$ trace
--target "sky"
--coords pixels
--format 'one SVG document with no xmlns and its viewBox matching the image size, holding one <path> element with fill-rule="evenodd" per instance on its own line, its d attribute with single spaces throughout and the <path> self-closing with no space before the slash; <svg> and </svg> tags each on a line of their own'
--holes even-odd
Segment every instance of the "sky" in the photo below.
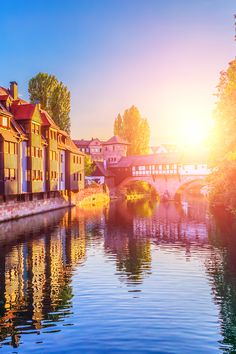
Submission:
<svg viewBox="0 0 236 354">
<path fill-rule="evenodd" d="M 190 139 L 211 126 L 211 118 L 215 100 L 214 94 L 220 71 L 227 68 L 228 62 L 235 58 L 234 25 L 233 16 L 236 12 L 236 0 L 65 0 L 14 0 L 8 1 L 0 0 L 1 24 L 0 85 L 6 87 L 13 80 L 18 82 L 20 95 L 24 100 L 28 98 L 28 80 L 39 72 L 46 72 L 54 75 L 67 86 L 71 93 L 71 136 L 76 139 L 96 137 L 103 139 L 109 138 L 113 133 L 113 123 L 116 116 L 133 105 L 137 106 L 142 116 L 148 119 L 151 130 L 151 144 L 168 143 L 183 139 Z"/>
</svg>

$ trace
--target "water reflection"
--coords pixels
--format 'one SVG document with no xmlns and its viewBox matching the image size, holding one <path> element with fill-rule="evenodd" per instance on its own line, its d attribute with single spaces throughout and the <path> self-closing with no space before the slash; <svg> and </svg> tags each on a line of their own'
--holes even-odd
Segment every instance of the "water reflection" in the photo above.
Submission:
<svg viewBox="0 0 236 354">
<path fill-rule="evenodd" d="M 236 236 L 236 225 L 233 219 L 221 212 L 216 214 L 209 237 L 211 241 L 211 244 L 215 246 L 209 259 L 206 265 L 212 284 L 212 288 L 215 301 L 219 306 L 220 310 L 220 319 L 223 338 L 222 343 L 222 350 L 226 353 L 236 353 Z M 219 252 L 216 252 L 216 248 Z"/>
<path fill-rule="evenodd" d="M 85 234 L 84 223 L 74 216 L 74 212 L 56 211 L 12 222 L 1 224 L 0 236 L 4 236 L 3 228 L 14 230 L 18 243 L 16 244 L 12 232 L 6 245 L 7 237 L 2 237 L 1 242 L 4 252 L 0 252 L 0 267 L 1 271 L 0 280 L 0 312 L 1 316 L 0 323 L 0 340 L 10 336 L 10 341 L 13 346 L 19 346 L 19 335 L 28 331 L 34 332 L 43 328 L 52 327 L 54 322 L 70 313 L 72 294 L 71 280 L 73 268 L 79 263 L 83 262 L 85 258 Z"/>
<path fill-rule="evenodd" d="M 222 337 L 216 331 L 213 337 L 206 340 L 204 331 L 209 334 L 212 330 L 210 303 L 206 303 L 204 311 L 209 311 L 208 317 L 199 318 L 206 326 L 196 328 L 200 337 L 188 335 L 185 339 L 189 343 L 200 338 L 203 347 L 213 349 L 208 352 L 236 352 L 236 240 L 235 236 L 236 227 L 222 216 L 211 217 L 205 199 L 194 200 L 186 200 L 180 205 L 169 203 L 158 204 L 150 200 L 134 202 L 116 202 L 105 208 L 61 210 L 11 222 L 0 224 L 0 341 L 13 347 L 24 346 L 24 353 L 29 353 L 22 340 L 24 334 L 34 335 L 43 331 L 52 334 L 64 330 L 60 323 L 68 319 L 64 324 L 82 327 L 82 317 L 75 317 L 74 312 L 78 313 L 78 304 L 74 299 L 74 295 L 84 295 L 86 300 L 86 312 L 94 311 L 96 304 L 100 301 L 97 297 L 96 279 L 98 275 L 108 302 L 114 297 L 119 302 L 124 295 L 117 285 L 112 288 L 115 293 L 106 294 L 106 287 L 117 279 L 119 284 L 134 292 L 139 292 L 142 300 L 143 285 L 149 281 L 151 285 L 148 295 L 150 303 L 141 303 L 146 309 L 139 319 L 142 323 L 146 315 L 153 346 L 158 339 L 156 323 L 151 328 L 150 319 L 157 313 L 163 311 L 167 316 L 176 316 L 176 320 L 183 320 L 183 324 L 190 312 L 169 312 L 170 300 L 165 302 L 173 288 L 177 291 L 179 285 L 178 276 L 183 282 L 180 295 L 184 297 L 189 289 L 184 282 L 194 272 L 195 279 L 206 279 L 212 290 L 212 295 L 205 285 L 191 293 L 193 297 L 192 301 L 203 303 L 209 296 L 217 306 L 219 327 Z M 76 273 L 85 268 L 83 288 L 78 288 L 72 283 Z M 168 260 L 173 259 L 180 265 L 172 284 L 166 281 L 175 265 Z M 110 307 L 107 316 L 116 316 L 116 305 Z M 163 262 L 166 273 L 162 273 L 156 266 L 157 262 Z M 113 271 L 113 275 L 103 275 L 108 263 Z M 113 324 L 110 329 L 104 327 L 103 337 L 112 333 Z M 157 296 L 163 307 L 155 310 Z M 166 291 L 164 296 L 154 280 L 158 277 L 159 286 Z M 131 329 L 122 322 L 119 328 L 123 326 L 128 335 Z M 162 353 L 176 352 L 165 348 L 159 347 Z M 181 327 L 181 333 L 188 333 L 187 321 L 185 327 Z M 127 303 L 127 313 L 134 307 L 133 303 Z M 78 350 L 82 345 L 82 340 L 72 348 Z M 185 265 L 193 257 L 196 263 Z M 83 347 L 85 351 L 97 351 L 89 347 Z M 109 306 L 104 305 L 102 310 L 105 314 Z M 192 349 L 188 352 L 202 352 Z M 168 327 L 162 333 L 168 333 Z M 117 329 L 113 336 L 118 336 Z M 46 344 L 43 350 L 47 351 Z"/>
</svg>

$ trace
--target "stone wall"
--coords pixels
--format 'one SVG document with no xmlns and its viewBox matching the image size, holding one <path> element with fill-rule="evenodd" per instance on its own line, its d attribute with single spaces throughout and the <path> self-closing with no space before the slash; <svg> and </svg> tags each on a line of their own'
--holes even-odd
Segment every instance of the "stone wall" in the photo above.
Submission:
<svg viewBox="0 0 236 354">
<path fill-rule="evenodd" d="M 51 192 L 50 194 L 46 193 L 37 193 L 29 195 L 28 194 L 15 196 L 0 201 L 0 222 L 13 219 L 17 219 L 23 217 L 61 208 L 64 208 L 72 206 L 79 205 L 83 202 L 90 204 L 96 203 L 96 201 L 104 201 L 109 199 L 108 194 L 104 190 L 104 186 L 97 186 L 93 187 L 86 188 L 76 193 L 73 192 L 69 193 Z"/>
<path fill-rule="evenodd" d="M 72 204 L 76 205 L 80 205 L 85 203 L 88 204 L 94 204 L 105 201 L 109 200 L 109 194 L 108 192 L 103 185 L 94 185 L 96 186 L 86 188 L 75 194 L 72 193 L 71 198 L 71 200 Z"/>
<path fill-rule="evenodd" d="M 52 210 L 70 206 L 69 200 L 67 200 L 62 197 L 56 197 L 54 198 L 50 198 L 38 200 L 26 201 L 19 201 L 13 200 L 4 202 L 0 204 L 0 222 L 3 221 L 22 217 L 36 214 Z"/>
</svg>

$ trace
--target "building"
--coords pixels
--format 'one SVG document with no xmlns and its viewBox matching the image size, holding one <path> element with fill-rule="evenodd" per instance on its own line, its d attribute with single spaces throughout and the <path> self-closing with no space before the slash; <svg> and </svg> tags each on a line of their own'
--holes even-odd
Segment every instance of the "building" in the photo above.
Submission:
<svg viewBox="0 0 236 354">
<path fill-rule="evenodd" d="M 129 143 L 120 137 L 118 136 L 114 136 L 106 141 L 102 141 L 96 138 L 96 139 L 92 138 L 91 140 L 74 140 L 74 142 L 79 149 L 84 153 L 90 155 L 93 161 L 106 161 L 108 165 L 115 164 L 120 161 L 121 158 L 127 156 L 127 148 Z"/>
<path fill-rule="evenodd" d="M 103 150 L 103 159 L 107 161 L 108 165 L 112 165 L 118 163 L 121 159 L 122 157 L 126 157 L 127 153 L 127 148 L 129 144 L 127 141 L 118 136 L 114 136 L 102 144 Z"/>
<path fill-rule="evenodd" d="M 197 176 L 208 175 L 210 171 L 208 164 L 208 153 L 203 151 L 195 154 L 191 153 L 163 153 L 147 155 L 123 157 L 117 164 L 110 166 L 109 170 L 115 177 L 115 184 L 120 184 L 126 177 L 144 177 L 151 177 L 153 178 L 162 176 L 166 178 L 169 176 Z"/>
<path fill-rule="evenodd" d="M 18 86 L 16 82 L 10 82 L 10 89 L 0 87 L 0 196 L 28 194 L 46 192 L 53 192 L 57 191 L 64 192 L 72 191 L 76 192 L 84 188 L 84 155 L 75 145 L 66 132 L 62 131 L 55 123 L 46 111 L 42 110 L 39 104 L 34 104 L 26 102 L 18 97 Z"/>
<path fill-rule="evenodd" d="M 83 140 L 85 139 L 79 140 L 75 140 L 73 141 L 78 148 L 84 153 L 91 156 L 92 160 L 95 161 L 103 161 L 103 157 L 102 146 L 103 142 L 97 138 L 93 138 L 90 140 Z"/>
<path fill-rule="evenodd" d="M 106 184 L 108 187 L 109 188 L 114 186 L 114 178 L 115 176 L 110 170 L 107 166 L 106 160 L 104 160 L 104 162 L 99 161 L 95 161 L 94 163 L 95 167 L 93 172 L 92 175 L 85 178 L 86 180 L 87 185 L 90 185 L 95 182 L 95 183 L 100 184 Z"/>
</svg>

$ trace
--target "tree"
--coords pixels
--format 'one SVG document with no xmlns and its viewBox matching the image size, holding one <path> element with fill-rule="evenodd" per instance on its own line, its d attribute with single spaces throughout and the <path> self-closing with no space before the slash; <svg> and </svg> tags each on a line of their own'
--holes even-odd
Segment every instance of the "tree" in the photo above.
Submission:
<svg viewBox="0 0 236 354">
<path fill-rule="evenodd" d="M 28 91 L 30 95 L 30 100 L 33 104 L 36 100 L 40 102 L 42 109 L 46 110 L 58 126 L 63 130 L 70 134 L 70 93 L 65 85 L 57 79 L 54 75 L 50 75 L 46 73 L 38 73 L 36 76 L 30 79 L 28 87 Z"/>
<path fill-rule="evenodd" d="M 212 136 L 211 157 L 212 166 L 214 167 L 214 173 L 210 176 L 211 192 L 211 200 L 213 204 L 220 204 L 232 211 L 236 211 L 236 190 L 234 187 L 234 182 L 236 178 L 236 60 L 232 60 L 229 64 L 227 71 L 222 71 L 220 74 L 220 78 L 216 93 L 217 99 L 216 109 L 214 114 L 215 124 Z"/>
<path fill-rule="evenodd" d="M 85 176 L 91 176 L 95 169 L 95 168 L 94 164 L 90 155 L 85 155 Z"/>
<path fill-rule="evenodd" d="M 118 135 L 128 141 L 130 144 L 128 147 L 128 155 L 140 155 L 147 154 L 149 151 L 150 129 L 147 119 L 142 118 L 138 109 L 134 106 L 133 106 L 125 111 L 123 117 L 119 114 L 115 120 L 114 125 L 114 135 Z"/>
<path fill-rule="evenodd" d="M 123 121 L 121 116 L 120 114 L 120 112 L 115 120 L 114 125 L 114 135 L 117 135 L 122 136 L 123 134 Z"/>
</svg>

